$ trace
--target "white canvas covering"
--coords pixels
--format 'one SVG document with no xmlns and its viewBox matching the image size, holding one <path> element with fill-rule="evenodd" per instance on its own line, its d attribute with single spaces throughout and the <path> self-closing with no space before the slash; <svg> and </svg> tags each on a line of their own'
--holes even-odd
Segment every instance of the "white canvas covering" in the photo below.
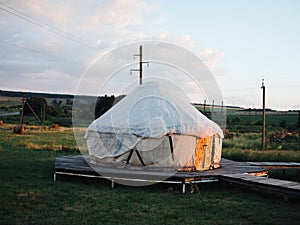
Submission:
<svg viewBox="0 0 300 225">
<path fill-rule="evenodd" d="M 195 157 L 195 148 L 198 138 L 214 137 L 212 143 L 217 148 L 213 152 L 212 161 L 220 161 L 221 153 L 221 140 L 223 137 L 223 133 L 219 126 L 199 112 L 194 106 L 190 104 L 189 99 L 182 91 L 169 85 L 151 81 L 143 84 L 137 87 L 123 99 L 99 118 L 93 121 L 87 129 L 86 135 L 89 154 L 99 159 L 119 157 L 119 160 L 124 160 L 132 149 L 138 150 L 147 165 L 154 164 L 162 164 L 172 166 L 183 166 L 189 164 L 193 164 L 193 157 Z M 173 157 L 170 153 L 170 139 L 165 137 L 171 136 L 173 147 Z M 131 162 L 136 162 L 133 157 Z"/>
</svg>

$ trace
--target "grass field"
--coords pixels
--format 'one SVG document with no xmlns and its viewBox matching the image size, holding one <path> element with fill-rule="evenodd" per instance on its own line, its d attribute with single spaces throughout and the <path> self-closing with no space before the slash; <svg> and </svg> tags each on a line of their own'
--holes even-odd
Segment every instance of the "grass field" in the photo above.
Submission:
<svg viewBox="0 0 300 225">
<path fill-rule="evenodd" d="M 0 126 L 0 182 L 0 224 L 205 224 L 298 224 L 300 220 L 299 210 L 300 206 L 299 199 L 293 198 L 288 202 L 283 201 L 282 196 L 275 194 L 224 183 L 198 184 L 200 192 L 182 194 L 179 186 L 157 185 L 146 187 L 130 187 L 118 185 L 112 190 L 108 182 L 83 179 L 68 179 L 60 177 L 57 182 L 53 182 L 54 162 L 56 156 L 70 154 L 80 154 L 76 150 L 76 146 L 71 129 L 52 130 L 48 131 L 37 129 L 26 130 L 24 135 L 14 135 L 11 131 L 11 125 Z"/>
<path fill-rule="evenodd" d="M 295 138 L 294 140 L 290 141 L 283 141 L 280 143 L 271 143 L 267 140 L 266 150 L 261 150 L 261 133 L 245 133 L 243 134 L 234 134 L 234 137 L 231 139 L 223 139 L 223 146 L 222 157 L 238 161 L 272 161 L 295 162 L 300 162 L 300 145 L 299 138 Z"/>
<path fill-rule="evenodd" d="M 250 189 L 241 188 L 237 186 L 219 183 L 200 185 L 201 200 L 197 193 L 182 194 L 176 186 L 172 191 L 169 186 L 159 185 L 139 188 L 133 187 L 118 186 L 113 190 L 106 182 L 95 182 L 79 180 L 66 180 L 60 179 L 54 183 L 52 179 L 55 156 L 61 152 L 28 150 L 19 147 L 12 149 L 0 151 L 0 174 L 1 180 L 0 195 L 1 207 L 0 224 L 183 224 L 280 224 L 297 224 L 300 218 L 299 209 L 300 203 L 295 200 L 285 203 L 280 196 L 263 193 Z"/>
</svg>

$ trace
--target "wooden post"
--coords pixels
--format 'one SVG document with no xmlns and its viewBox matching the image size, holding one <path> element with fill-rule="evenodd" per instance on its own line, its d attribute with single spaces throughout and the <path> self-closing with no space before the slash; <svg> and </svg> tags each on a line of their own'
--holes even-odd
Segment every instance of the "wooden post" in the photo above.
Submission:
<svg viewBox="0 0 300 225">
<path fill-rule="evenodd" d="M 300 137 L 300 109 L 298 112 L 298 119 L 297 123 L 298 133 L 299 139 Z M 300 172 L 300 171 L 299 170 L 299 172 Z"/>
<path fill-rule="evenodd" d="M 44 126 L 44 123 L 42 121 L 35 112 L 34 110 L 29 103 L 25 101 L 25 102 L 29 108 L 32 112 L 36 119 Z"/>
<path fill-rule="evenodd" d="M 139 53 L 140 63 L 139 61 L 140 67 L 140 72 L 139 70 L 140 74 L 140 86 L 142 83 L 142 76 L 143 70 L 142 65 L 143 67 L 142 63 L 143 65 L 142 56 L 142 44 L 139 49 Z"/>
<path fill-rule="evenodd" d="M 115 184 L 114 183 L 114 179 L 112 177 L 111 182 L 111 188 L 114 188 Z"/>
<path fill-rule="evenodd" d="M 185 193 L 185 180 L 182 184 L 182 193 Z"/>
<path fill-rule="evenodd" d="M 224 107 L 223 103 L 224 104 L 222 99 L 221 112 L 222 115 L 223 113 L 223 105 Z"/>
<path fill-rule="evenodd" d="M 23 123 L 24 110 L 26 99 L 27 98 L 23 98 L 22 102 L 22 106 L 20 120 L 20 127 L 22 127 Z"/>
<path fill-rule="evenodd" d="M 43 117 L 43 121 L 47 120 L 46 119 L 46 99 L 44 99 L 43 113 L 44 114 Z"/>
<path fill-rule="evenodd" d="M 261 87 L 263 91 L 263 97 L 262 104 L 263 108 L 262 119 L 263 123 L 262 124 L 262 150 L 266 149 L 265 148 L 266 142 L 266 118 L 265 103 L 265 92 L 264 79 L 262 79 L 262 87 Z"/>
</svg>

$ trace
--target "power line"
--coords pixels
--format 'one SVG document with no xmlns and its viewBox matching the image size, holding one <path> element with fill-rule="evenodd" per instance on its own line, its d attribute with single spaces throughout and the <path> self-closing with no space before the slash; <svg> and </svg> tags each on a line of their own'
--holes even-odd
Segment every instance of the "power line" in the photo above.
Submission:
<svg viewBox="0 0 300 225">
<path fill-rule="evenodd" d="M 40 52 L 41 51 L 37 51 L 23 46 L 18 45 L 8 42 L 1 40 L 0 41 L 3 44 L 12 46 L 18 48 L 24 49 L 24 50 L 32 52 L 36 54 L 44 55 L 48 57 L 54 58 L 61 61 L 61 60 L 72 64 L 76 64 L 76 65 L 80 64 L 79 62 L 75 62 L 61 57 L 55 56 Z"/>
<path fill-rule="evenodd" d="M 16 9 L 1 2 L 0 3 L 0 4 L 7 8 L 4 8 L 0 6 L 0 10 L 13 15 L 27 22 L 37 26 L 48 31 L 56 34 L 61 36 L 74 42 L 77 42 L 86 46 L 92 49 L 97 50 L 97 48 L 90 45 L 84 40 L 71 34 L 65 32 L 60 30 L 59 29 L 47 24 L 46 23 L 31 16 L 24 13 L 23 12 Z"/>
</svg>

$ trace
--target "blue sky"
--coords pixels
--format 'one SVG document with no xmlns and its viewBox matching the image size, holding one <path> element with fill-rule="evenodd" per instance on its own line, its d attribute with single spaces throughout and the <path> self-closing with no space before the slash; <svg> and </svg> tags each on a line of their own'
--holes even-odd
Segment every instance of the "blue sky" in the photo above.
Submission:
<svg viewBox="0 0 300 225">
<path fill-rule="evenodd" d="M 170 0 L 160 1 L 119 0 L 103 1 L 38 1 L 34 0 L 22 1 L 6 1 L 0 0 L 0 25 L 1 54 L 0 63 L 0 89 L 7 90 L 18 90 L 69 93 L 74 93 L 81 77 L 88 67 L 97 57 L 119 46 L 131 41 L 138 41 L 148 39 L 166 41 L 183 47 L 202 58 L 205 63 L 209 66 L 222 92 L 225 104 L 260 108 L 261 104 L 261 79 L 264 78 L 267 89 L 267 107 L 278 109 L 300 109 L 299 89 L 300 85 L 300 69 L 299 65 L 300 53 L 300 13 L 300 1 L 259 1 L 255 0 L 247 1 L 174 1 Z"/>
<path fill-rule="evenodd" d="M 300 101 L 298 88 L 300 87 L 299 69 L 300 49 L 300 31 L 299 24 L 300 20 L 299 7 L 299 1 L 197 1 L 193 4 L 181 4 L 181 1 L 174 1 L 173 4 L 165 4 L 165 8 L 167 8 L 168 18 L 172 18 L 167 25 L 169 32 L 177 35 L 181 32 L 190 36 L 197 42 L 197 47 L 201 49 L 206 47 L 215 49 L 224 53 L 224 59 L 216 66 L 225 72 L 221 77 L 216 74 L 216 78 L 226 99 L 228 104 L 238 104 L 259 107 L 260 101 L 260 94 L 259 87 L 262 78 L 265 78 L 268 95 L 268 102 L 270 106 L 284 109 L 287 108 L 299 108 Z"/>
</svg>

